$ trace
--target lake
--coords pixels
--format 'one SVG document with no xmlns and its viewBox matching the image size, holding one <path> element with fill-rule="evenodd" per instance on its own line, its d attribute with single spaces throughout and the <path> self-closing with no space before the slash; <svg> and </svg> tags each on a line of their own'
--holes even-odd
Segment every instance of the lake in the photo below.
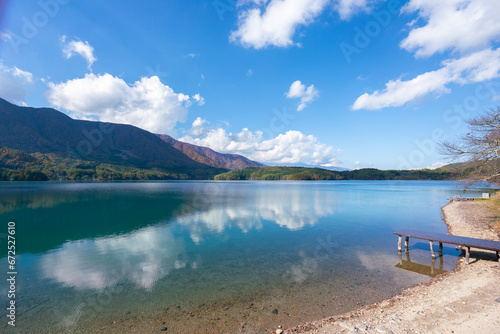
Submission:
<svg viewBox="0 0 500 334">
<path fill-rule="evenodd" d="M 171 182 L 61 183 L 12 182 L 0 184 L 0 200 L 2 267 L 7 277 L 7 222 L 14 221 L 16 232 L 16 328 L 9 326 L 3 315 L 2 331 L 29 333 L 161 332 L 174 333 L 269 333 L 280 325 L 284 328 L 340 313 L 390 297 L 406 287 L 430 280 L 427 272 L 452 270 L 461 252 L 445 244 L 443 256 L 433 263 L 427 243 L 411 240 L 409 258 L 403 253 L 406 268 L 400 268 L 395 231 L 401 227 L 446 233 L 447 229 L 442 220 L 441 207 L 447 203 L 447 198 L 461 192 L 455 183 L 440 181 L 219 182 L 175 181 Z M 1 292 L 10 290 L 5 279 L 0 282 Z M 2 306 L 8 307 L 9 300 L 4 292 Z"/>
</svg>

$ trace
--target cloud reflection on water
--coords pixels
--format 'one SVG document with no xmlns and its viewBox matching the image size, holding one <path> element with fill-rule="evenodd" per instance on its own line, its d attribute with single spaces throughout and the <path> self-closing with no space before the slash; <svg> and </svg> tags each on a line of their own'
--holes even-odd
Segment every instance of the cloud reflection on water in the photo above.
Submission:
<svg viewBox="0 0 500 334">
<path fill-rule="evenodd" d="M 319 218 L 334 214 L 335 198 L 335 193 L 324 191 L 305 192 L 301 189 L 287 189 L 277 191 L 259 192 L 258 196 L 252 197 L 250 201 L 235 202 L 228 206 L 216 206 L 204 211 L 198 211 L 183 216 L 177 219 L 179 223 L 187 227 L 190 232 L 192 240 L 196 243 L 202 242 L 204 234 L 216 232 L 221 234 L 227 227 L 237 226 L 245 233 L 252 229 L 262 230 L 262 221 L 269 221 L 293 231 L 301 229 L 308 225 L 312 226 L 316 224 Z"/>
<path fill-rule="evenodd" d="M 143 229 L 123 236 L 90 239 L 65 243 L 60 248 L 42 255 L 41 264 L 45 278 L 53 279 L 65 286 L 80 289 L 89 289 L 102 290 L 116 285 L 121 279 L 125 279 L 147 290 L 151 290 L 155 282 L 169 274 L 171 270 L 183 268 L 187 265 L 186 261 L 184 240 L 180 238 L 175 238 L 167 224 L 156 227 Z"/>
<path fill-rule="evenodd" d="M 334 210 L 334 193 L 325 191 L 306 191 L 287 189 L 278 191 L 256 192 L 237 201 L 221 200 L 213 203 L 204 210 L 191 212 L 176 218 L 168 224 L 159 224 L 122 235 L 68 242 L 56 249 L 42 255 L 41 264 L 44 277 L 54 280 L 64 286 L 82 289 L 101 290 L 115 286 L 120 281 L 130 282 L 143 289 L 152 290 L 157 281 L 167 276 L 172 271 L 189 267 L 194 269 L 198 267 L 198 263 L 194 261 L 190 262 L 186 253 L 186 240 L 182 234 L 177 234 L 179 226 L 187 231 L 191 239 L 200 247 L 197 251 L 204 255 L 203 240 L 213 233 L 223 234 L 228 228 L 235 226 L 245 233 L 251 230 L 263 230 L 263 221 L 270 221 L 290 230 L 299 230 L 308 225 L 315 225 L 319 218 L 333 214 Z"/>
</svg>

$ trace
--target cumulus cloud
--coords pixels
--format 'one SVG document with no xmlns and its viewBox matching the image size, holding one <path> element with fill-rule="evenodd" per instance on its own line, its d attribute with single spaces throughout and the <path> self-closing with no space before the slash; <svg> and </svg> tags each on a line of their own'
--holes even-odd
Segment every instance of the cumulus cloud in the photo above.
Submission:
<svg viewBox="0 0 500 334">
<path fill-rule="evenodd" d="M 245 1 L 239 3 L 240 11 L 238 17 L 238 29 L 230 33 L 230 41 L 239 43 L 246 47 L 252 47 L 259 49 L 270 46 L 285 47 L 291 46 L 295 44 L 292 39 L 296 31 L 299 26 L 306 26 L 313 22 L 316 17 L 324 10 L 330 0 L 272 0 L 268 3 L 265 1 L 257 1 Z M 244 5 L 251 4 L 251 9 Z"/>
<path fill-rule="evenodd" d="M 201 118 L 202 117 L 197 117 L 193 123 L 192 122 L 192 127 L 190 133 L 191 135 L 196 136 L 202 136 L 205 131 L 205 125 L 207 122 L 206 120 Z"/>
<path fill-rule="evenodd" d="M 24 71 L 16 67 L 6 67 L 0 59 L 0 97 L 1 97 L 13 103 L 25 105 L 25 101 L 27 93 L 27 89 L 33 82 L 33 76 L 30 72 Z"/>
<path fill-rule="evenodd" d="M 33 81 L 33 77 L 32 73 L 25 71 L 22 70 L 16 67 L 15 66 L 12 70 L 12 73 L 14 77 L 18 78 L 23 81 L 28 83 L 32 83 Z"/>
<path fill-rule="evenodd" d="M 200 106 L 204 105 L 205 101 L 205 99 L 204 98 L 200 96 L 200 94 L 196 93 L 198 94 L 193 95 L 192 99 Z"/>
<path fill-rule="evenodd" d="M 238 0 L 237 3 L 237 7 L 241 7 L 250 4 L 255 4 L 259 6 L 264 5 L 270 1 L 268 0 Z"/>
<path fill-rule="evenodd" d="M 327 167 L 336 166 L 339 164 L 338 157 L 340 151 L 335 149 L 331 146 L 319 142 L 315 136 L 311 135 L 306 135 L 298 131 L 289 131 L 284 134 L 280 134 L 273 138 L 264 140 L 262 131 L 251 131 L 245 128 L 239 133 L 233 133 L 226 131 L 223 127 L 213 128 L 208 127 L 206 120 L 199 118 L 194 122 L 189 135 L 187 135 L 178 140 L 201 146 L 209 147 L 216 151 L 226 153 L 234 153 L 244 155 L 250 159 L 262 162 L 268 164 L 300 164 L 321 165 Z"/>
<path fill-rule="evenodd" d="M 367 109 L 372 110 L 381 109 L 387 107 L 398 107 L 432 93 L 438 95 L 451 92 L 446 85 L 450 83 L 466 84 L 480 82 L 497 78 L 500 76 L 500 48 L 495 50 L 489 49 L 476 52 L 458 59 L 448 60 L 444 61 L 441 68 L 437 70 L 424 73 L 410 80 L 404 81 L 400 79 L 389 81 L 386 85 L 385 89 L 381 91 L 376 91 L 370 94 L 366 93 L 357 98 L 355 102 L 352 106 L 352 110 Z"/>
<path fill-rule="evenodd" d="M 367 12 L 370 8 L 368 0 L 338 0 L 335 4 L 335 8 L 338 12 L 341 19 L 346 20 L 350 19 L 352 16 L 361 11 Z"/>
<path fill-rule="evenodd" d="M 330 4 L 336 10 L 342 20 L 348 20 L 354 15 L 360 12 L 368 12 L 371 8 L 371 4 L 380 0 L 239 0 L 236 7 L 239 9 L 238 18 L 238 29 L 230 33 L 230 42 L 237 42 L 246 47 L 252 47 L 259 49 L 270 46 L 283 47 L 287 47 L 301 44 L 293 42 L 293 38 L 297 30 L 302 26 L 309 26 Z"/>
<path fill-rule="evenodd" d="M 477 0 L 473 1 L 453 0 L 444 1 L 426 0 L 412 0 L 403 7 L 403 11 L 409 13 L 418 13 L 419 19 L 426 21 L 425 25 L 418 27 L 413 26 L 408 36 L 400 43 L 403 49 L 414 52 L 417 57 L 426 57 L 446 50 L 450 50 L 463 53 L 472 50 L 491 47 L 491 42 L 500 40 L 500 5 L 500 1 L 488 0 Z"/>
<path fill-rule="evenodd" d="M 440 161 L 436 162 L 435 162 L 431 165 L 426 167 L 426 169 L 430 169 L 432 170 L 440 168 L 448 164 L 444 162 L 438 162 Z"/>
<path fill-rule="evenodd" d="M 418 18 L 412 21 L 408 26 L 410 30 L 407 37 L 400 43 L 400 47 L 410 52 L 414 52 L 416 57 L 428 57 L 438 53 L 448 52 L 454 56 L 442 62 L 442 67 L 436 70 L 425 72 L 409 80 L 398 79 L 387 82 L 384 90 L 378 90 L 370 94 L 366 93 L 357 98 L 351 109 L 381 109 L 387 107 L 399 107 L 409 102 L 418 100 L 430 94 L 439 95 L 450 92 L 449 83 L 456 83 L 461 85 L 491 80 L 499 77 L 500 63 L 500 48 L 494 48 L 494 43 L 500 41 L 500 22 L 497 18 L 500 14 L 500 2 L 489 0 L 466 1 L 460 0 L 437 1 L 431 0 L 411 0 L 401 9 L 405 13 L 417 13 Z"/>
<path fill-rule="evenodd" d="M 157 76 L 144 77 L 129 86 L 123 79 L 108 74 L 96 75 L 91 73 L 82 78 L 73 79 L 62 83 L 49 83 L 49 89 L 46 93 L 47 99 L 53 106 L 67 110 L 76 118 L 92 118 L 102 121 L 131 124 L 156 133 L 165 133 L 173 129 L 178 122 L 184 122 L 187 115 L 187 109 L 191 103 L 196 102 L 201 105 L 204 100 L 198 94 L 191 98 L 187 95 L 182 93 L 175 93 L 171 87 L 163 84 Z"/>
<path fill-rule="evenodd" d="M 66 36 L 62 36 L 61 40 L 64 44 L 63 49 L 63 53 L 67 60 L 73 56 L 78 54 L 86 60 L 89 69 L 91 69 L 92 64 L 97 60 L 94 54 L 94 49 L 87 41 L 83 42 L 79 40 L 73 40 L 66 43 Z"/>
<path fill-rule="evenodd" d="M 297 81 L 293 82 L 289 89 L 289 90 L 286 94 L 287 98 L 299 98 L 300 102 L 298 106 L 297 111 L 301 111 L 309 104 L 313 101 L 319 96 L 319 92 L 313 84 L 306 88 L 306 86 L 301 83 L 298 79 Z"/>
</svg>

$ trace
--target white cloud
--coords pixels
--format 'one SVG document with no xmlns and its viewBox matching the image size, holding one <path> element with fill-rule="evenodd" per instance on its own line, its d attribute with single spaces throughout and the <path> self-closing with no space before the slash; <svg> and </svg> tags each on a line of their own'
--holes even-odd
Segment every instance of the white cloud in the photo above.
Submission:
<svg viewBox="0 0 500 334">
<path fill-rule="evenodd" d="M 425 167 L 428 169 L 434 170 L 435 169 L 440 168 L 448 164 L 444 162 L 438 162 L 440 161 L 436 162 L 435 161 L 432 165 Z"/>
<path fill-rule="evenodd" d="M 330 0 L 272 0 L 268 3 L 265 1 L 254 1 L 239 2 L 240 8 L 249 2 L 253 4 L 251 8 L 242 9 L 239 13 L 238 20 L 238 29 L 230 34 L 230 41 L 239 43 L 246 47 L 252 47 L 259 49 L 270 46 L 287 47 L 294 44 L 292 39 L 296 31 L 299 26 L 305 26 L 313 22 L 313 21 L 324 9 Z M 266 7 L 262 8 L 264 4 Z"/>
<path fill-rule="evenodd" d="M 192 127 L 190 133 L 192 136 L 196 136 L 197 137 L 203 135 L 203 134 L 205 131 L 205 125 L 207 122 L 206 120 L 201 118 L 202 117 L 197 117 L 193 123 L 192 122 Z"/>
<path fill-rule="evenodd" d="M 342 20 L 347 20 L 357 13 L 361 11 L 367 12 L 370 8 L 368 0 L 338 0 L 335 4 L 335 9 L 338 11 L 339 15 Z"/>
<path fill-rule="evenodd" d="M 286 94 L 287 98 L 300 98 L 300 102 L 298 106 L 297 111 L 301 111 L 309 104 L 313 101 L 319 96 L 319 92 L 314 85 L 309 85 L 311 86 L 307 87 L 301 83 L 298 79 L 297 81 L 293 82 L 289 90 Z"/>
<path fill-rule="evenodd" d="M 238 20 L 238 29 L 230 34 L 230 41 L 239 43 L 246 47 L 252 47 L 259 49 L 270 46 L 285 47 L 294 45 L 301 46 L 301 43 L 294 43 L 293 37 L 300 26 L 306 26 L 310 24 L 331 4 L 338 13 L 342 20 L 348 20 L 354 15 L 360 12 L 368 12 L 371 8 L 371 4 L 380 0 L 238 0 L 236 7 L 239 9 Z"/>
<path fill-rule="evenodd" d="M 25 71 L 22 70 L 16 67 L 15 66 L 12 70 L 12 72 L 13 76 L 18 78 L 23 81 L 28 83 L 32 83 L 33 81 L 33 77 L 32 73 Z"/>
<path fill-rule="evenodd" d="M 192 127 L 195 128 L 199 128 L 203 126 L 207 121 L 201 118 L 202 117 L 197 117 L 193 123 L 192 122 Z"/>
<path fill-rule="evenodd" d="M 241 132 L 233 134 L 220 127 L 216 128 L 210 128 L 206 126 L 208 122 L 198 117 L 194 122 L 190 134 L 179 139 L 179 140 L 193 144 L 208 147 L 216 151 L 224 153 L 234 153 L 244 155 L 250 159 L 269 164 L 300 164 L 321 165 L 326 167 L 335 166 L 339 164 L 338 158 L 339 150 L 335 150 L 332 146 L 320 143 L 316 137 L 312 135 L 305 135 L 299 131 L 290 131 L 267 140 L 263 140 L 263 134 L 260 130 L 254 132 L 244 128 Z"/>
<path fill-rule="evenodd" d="M 26 105 L 25 101 L 27 93 L 27 89 L 33 82 L 33 76 L 30 72 L 24 71 L 16 67 L 10 68 L 4 65 L 0 59 L 0 97 L 9 101 L 16 104 Z"/>
<path fill-rule="evenodd" d="M 193 95 L 193 97 L 192 97 L 194 101 L 196 101 L 199 106 L 201 106 L 205 104 L 205 100 L 204 98 L 200 96 L 200 94 L 196 93 L 198 94 Z"/>
<path fill-rule="evenodd" d="M 90 70 L 93 63 L 97 60 L 94 54 L 94 48 L 90 45 L 89 45 L 88 41 L 83 42 L 79 40 L 73 40 L 67 43 L 66 43 L 66 35 L 61 38 L 62 43 L 65 43 L 63 50 L 64 56 L 68 59 L 77 54 L 83 57 L 87 61 L 88 67 Z"/>
<path fill-rule="evenodd" d="M 270 1 L 268 0 L 238 0 L 237 3 L 237 7 L 241 7 L 252 3 L 257 5 L 260 6 L 264 5 Z"/>
<path fill-rule="evenodd" d="M 409 51 L 415 51 L 416 57 L 424 57 L 448 50 L 463 52 L 491 47 L 491 41 L 500 41 L 500 2 L 496 0 L 476 0 L 472 1 L 456 0 L 437 1 L 433 0 L 412 0 L 403 7 L 403 11 L 410 13 L 418 12 L 419 18 L 426 21 L 425 25 L 418 27 L 413 26 L 408 36 L 401 43 L 401 47 Z"/>
<path fill-rule="evenodd" d="M 451 83 L 466 84 L 480 82 L 500 77 L 500 48 L 494 49 L 494 43 L 500 41 L 500 2 L 493 0 L 477 0 L 473 1 L 455 0 L 438 1 L 430 0 L 411 0 L 403 7 L 402 12 L 418 13 L 418 18 L 407 25 L 410 30 L 408 35 L 400 44 L 401 48 L 414 53 L 416 57 L 428 57 L 438 53 L 450 52 L 456 57 L 442 61 L 442 67 L 436 70 L 423 73 L 410 80 L 405 81 L 398 79 L 388 81 L 384 90 L 362 95 L 353 104 L 352 109 L 379 109 L 387 107 L 397 107 L 422 98 L 430 94 L 440 95 L 451 91 L 447 85 Z"/>
<path fill-rule="evenodd" d="M 441 68 L 437 70 L 424 73 L 410 80 L 406 81 L 399 79 L 389 81 L 383 91 L 376 91 L 371 94 L 366 93 L 360 96 L 355 102 L 352 107 L 353 110 L 365 109 L 374 110 L 381 109 L 387 107 L 398 107 L 432 93 L 437 94 L 449 93 L 450 89 L 446 85 L 450 83 L 466 84 L 485 81 L 500 77 L 500 48 L 495 50 L 490 49 L 479 51 L 458 59 L 444 61 Z"/>
<path fill-rule="evenodd" d="M 194 101 L 199 103 L 203 101 L 202 97 L 197 95 L 191 99 L 188 95 L 174 92 L 172 88 L 163 84 L 157 76 L 144 77 L 129 86 L 123 79 L 108 74 L 96 75 L 91 73 L 82 78 L 73 79 L 59 84 L 49 83 L 50 88 L 46 93 L 48 101 L 54 106 L 68 110 L 77 118 L 86 118 L 91 117 L 103 121 L 131 124 L 152 132 L 165 133 L 174 128 L 177 123 L 185 121 L 188 106 Z"/>
</svg>

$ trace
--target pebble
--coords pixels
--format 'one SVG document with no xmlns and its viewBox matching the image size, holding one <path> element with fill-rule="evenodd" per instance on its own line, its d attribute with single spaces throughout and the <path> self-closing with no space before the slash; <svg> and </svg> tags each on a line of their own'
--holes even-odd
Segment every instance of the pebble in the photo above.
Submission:
<svg viewBox="0 0 500 334">
<path fill-rule="evenodd" d="M 275 333 L 278 334 L 284 333 L 283 332 L 283 330 L 279 329 L 277 329 Z"/>
<path fill-rule="evenodd" d="M 389 306 L 390 304 L 391 303 L 387 300 L 382 301 L 379 305 L 380 305 L 380 307 L 384 308 Z"/>
<path fill-rule="evenodd" d="M 343 322 L 338 322 L 337 324 L 340 326 L 349 330 L 355 330 L 354 326 L 351 325 Z"/>
<path fill-rule="evenodd" d="M 500 298 L 499 298 L 495 300 L 497 303 L 500 303 Z"/>
<path fill-rule="evenodd" d="M 364 332 L 367 331 L 368 327 L 366 325 L 362 324 L 357 324 L 355 327 L 359 330 Z"/>
<path fill-rule="evenodd" d="M 381 333 L 392 334 L 393 332 L 388 329 L 384 326 L 378 326 L 377 325 L 376 330 Z"/>
<path fill-rule="evenodd" d="M 274 314 L 278 314 L 278 309 L 275 309 L 271 312 Z"/>
<path fill-rule="evenodd" d="M 445 311 L 446 310 L 450 312 L 455 312 L 455 310 L 453 310 L 453 309 L 449 307 L 445 307 Z"/>
</svg>

